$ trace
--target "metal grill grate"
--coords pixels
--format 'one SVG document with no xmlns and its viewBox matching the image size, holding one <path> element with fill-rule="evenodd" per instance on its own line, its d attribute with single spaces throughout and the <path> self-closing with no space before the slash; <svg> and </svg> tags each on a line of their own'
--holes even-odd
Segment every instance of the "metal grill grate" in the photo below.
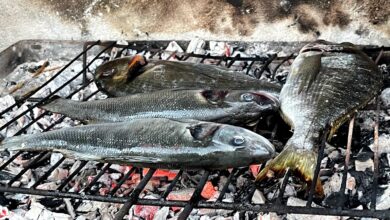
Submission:
<svg viewBox="0 0 390 220">
<path fill-rule="evenodd" d="M 64 156 L 48 170 L 29 188 L 12 187 L 13 183 L 19 179 L 24 173 L 31 169 L 43 158 L 47 157 L 49 153 L 45 152 L 40 153 L 6 185 L 0 186 L 0 192 L 29 194 L 61 198 L 69 198 L 81 200 L 90 200 L 124 204 L 117 214 L 115 219 L 122 219 L 133 205 L 169 206 L 184 207 L 178 219 L 186 219 L 191 212 L 193 208 L 200 208 L 223 209 L 260 212 L 275 212 L 281 214 L 291 213 L 302 214 L 333 215 L 343 216 L 366 217 L 385 218 L 390 216 L 390 210 L 375 210 L 376 202 L 376 194 L 378 186 L 378 145 L 377 141 L 378 135 L 379 117 L 377 116 L 375 128 L 375 138 L 376 150 L 374 156 L 374 180 L 372 184 L 373 189 L 370 209 L 364 210 L 351 210 L 344 207 L 335 208 L 316 208 L 312 206 L 314 191 L 314 183 L 309 193 L 306 207 L 297 207 L 284 205 L 282 199 L 290 174 L 289 170 L 285 175 L 280 186 L 280 192 L 275 202 L 262 205 L 251 204 L 250 199 L 257 188 L 253 183 L 245 203 L 228 203 L 222 201 L 230 183 L 238 169 L 233 169 L 224 185 L 218 198 L 215 202 L 207 202 L 202 200 L 201 193 L 211 172 L 205 170 L 202 177 L 189 201 L 171 201 L 165 200 L 183 174 L 182 169 L 176 176 L 159 199 L 152 199 L 138 198 L 155 171 L 151 168 L 133 191 L 127 197 L 115 197 L 115 193 L 120 187 L 137 169 L 133 167 L 120 179 L 118 183 L 107 196 L 96 195 L 91 190 L 105 172 L 110 168 L 111 164 L 106 164 L 89 184 L 79 192 L 69 192 L 63 191 L 69 183 L 89 161 L 82 161 L 79 166 L 63 181 L 55 191 L 35 189 L 36 187 L 47 179 L 52 172 L 64 162 Z M 166 52 L 158 47 L 153 47 L 151 42 L 143 42 L 131 43 L 127 46 L 119 45 L 114 42 L 105 42 L 97 41 L 84 43 L 84 50 L 72 60 L 50 79 L 45 82 L 37 91 L 49 83 L 62 73 L 78 59 L 82 57 L 84 66 L 82 70 L 59 88 L 31 106 L 0 127 L 0 131 L 6 128 L 18 119 L 49 99 L 73 80 L 82 75 L 84 80 L 81 87 L 69 94 L 68 99 L 90 84 L 93 80 L 88 80 L 86 76 L 88 67 L 104 53 L 114 47 L 123 48 L 118 54 L 128 49 L 136 50 L 137 52 L 148 51 L 152 54 L 151 58 L 161 57 L 161 53 Z M 189 58 L 200 58 L 200 64 L 207 60 L 214 60 L 216 65 L 224 65 L 229 68 L 237 61 L 247 61 L 242 68 L 248 74 L 253 67 L 254 63 L 261 63 L 262 67 L 255 70 L 255 75 L 259 78 L 273 61 L 277 63 L 276 67 L 270 71 L 274 80 L 277 69 L 283 64 L 294 58 L 294 54 L 283 57 L 275 55 L 267 57 L 242 57 L 238 55 L 233 57 L 225 56 L 213 56 L 209 54 L 202 54 L 172 52 L 168 59 L 174 55 L 178 60 L 185 61 Z M 350 123 L 343 178 L 339 194 L 345 199 L 344 192 L 346 185 L 347 169 L 351 153 L 350 149 L 354 124 L 354 117 Z M 370 47 L 364 50 L 378 62 L 384 51 L 390 52 L 389 48 Z M 319 174 L 320 164 L 324 154 L 325 142 L 325 133 L 321 145 L 314 180 L 316 182 Z M 97 46 L 104 46 L 92 61 L 87 62 L 87 53 Z M 48 112 L 44 112 L 16 133 L 16 135 L 22 134 Z M 0 112 L 0 116 L 18 106 L 30 98 L 33 93 Z M 18 152 L 0 166 L 0 171 L 5 168 L 24 152 Z M 62 117 L 48 127 L 44 131 L 52 129 L 55 125 L 62 122 L 66 117 Z M 98 92 L 96 92 L 83 99 L 87 100 Z M 379 101 L 375 107 L 379 113 Z"/>
</svg>

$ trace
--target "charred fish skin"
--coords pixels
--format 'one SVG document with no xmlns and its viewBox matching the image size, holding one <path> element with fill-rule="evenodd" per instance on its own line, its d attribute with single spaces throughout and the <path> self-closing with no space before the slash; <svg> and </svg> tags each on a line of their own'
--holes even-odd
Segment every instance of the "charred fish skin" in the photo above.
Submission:
<svg viewBox="0 0 390 220">
<path fill-rule="evenodd" d="M 58 98 L 40 108 L 53 112 L 60 113 L 69 117 L 84 121 L 89 120 L 96 122 L 114 122 L 127 121 L 139 118 L 165 118 L 178 119 L 183 118 L 234 124 L 248 124 L 257 120 L 263 114 L 277 110 L 279 106 L 278 99 L 267 93 L 260 91 L 253 91 L 235 90 L 231 91 L 219 90 L 164 90 L 150 93 L 141 93 L 127 96 L 94 101 L 80 102 Z"/>
<path fill-rule="evenodd" d="M 205 64 L 158 60 L 150 60 L 147 62 L 140 54 L 132 57 L 124 57 L 110 61 L 98 67 L 96 71 L 95 81 L 100 90 L 114 97 L 125 96 L 130 94 L 151 92 L 160 90 L 176 88 L 183 89 L 208 89 L 250 90 L 264 91 L 278 97 L 281 87 L 280 85 L 256 79 L 241 73 L 224 68 Z"/>
<path fill-rule="evenodd" d="M 67 156 L 85 160 L 92 160 L 112 163 L 131 164 L 136 166 L 156 168 L 193 169 L 203 168 L 220 169 L 231 167 L 239 167 L 261 162 L 272 157 L 274 153 L 273 145 L 263 137 L 246 129 L 229 125 L 191 120 L 176 120 L 156 118 L 154 119 L 135 119 L 129 122 L 100 124 L 69 128 L 31 135 L 18 136 L 4 139 L 0 144 L 0 150 L 50 151 L 60 152 Z"/>
<path fill-rule="evenodd" d="M 375 63 L 366 55 L 348 43 L 337 44 L 324 41 L 320 41 L 305 46 L 292 64 L 290 73 L 280 95 L 281 109 L 282 116 L 294 131 L 293 135 L 287 142 L 283 151 L 274 159 L 268 165 L 258 176 L 256 180 L 262 180 L 269 169 L 281 174 L 287 167 L 299 173 L 307 182 L 311 182 L 317 160 L 319 137 L 328 122 L 332 128 L 327 140 L 332 137 L 339 127 L 343 123 L 357 110 L 372 100 L 382 87 L 382 75 Z M 321 182 L 317 181 L 316 188 L 318 195 L 322 194 Z"/>
</svg>

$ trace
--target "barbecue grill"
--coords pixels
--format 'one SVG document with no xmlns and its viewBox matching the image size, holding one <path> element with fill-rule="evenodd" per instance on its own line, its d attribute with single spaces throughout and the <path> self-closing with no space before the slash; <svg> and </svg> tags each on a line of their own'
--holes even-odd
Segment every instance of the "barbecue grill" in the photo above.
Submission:
<svg viewBox="0 0 390 220">
<path fill-rule="evenodd" d="M 104 164 L 94 178 L 79 192 L 70 192 L 66 190 L 68 185 L 79 173 L 82 168 L 87 165 L 88 161 L 82 161 L 78 167 L 64 179 L 56 190 L 44 190 L 35 188 L 40 184 L 44 182 L 50 175 L 65 160 L 64 156 L 41 176 L 39 176 L 34 184 L 27 188 L 13 186 L 14 182 L 20 179 L 22 175 L 28 171 L 37 167 L 37 163 L 49 156 L 50 152 L 45 152 L 34 154 L 28 164 L 15 176 L 7 183 L 0 186 L 0 192 L 7 194 L 25 194 L 59 198 L 68 198 L 76 201 L 89 200 L 124 204 L 116 215 L 116 219 L 122 219 L 129 211 L 132 206 L 137 205 L 180 207 L 184 207 L 178 219 L 186 219 L 194 208 L 222 209 L 246 212 L 274 212 L 280 214 L 304 214 L 327 215 L 358 217 L 390 218 L 390 210 L 376 210 L 376 202 L 378 190 L 378 179 L 380 175 L 378 145 L 379 126 L 381 122 L 379 117 L 380 103 L 377 98 L 374 103 L 365 108 L 376 112 L 376 118 L 374 130 L 374 170 L 370 205 L 368 209 L 356 210 L 341 206 L 320 208 L 312 206 L 315 199 L 314 190 L 314 184 L 308 191 L 306 207 L 289 206 L 282 198 L 291 174 L 288 170 L 279 185 L 279 194 L 275 199 L 264 204 L 253 204 L 250 199 L 258 186 L 253 182 L 249 185 L 244 202 L 223 202 L 225 194 L 238 174 L 239 169 L 232 169 L 216 201 L 208 202 L 202 199 L 201 193 L 209 177 L 214 171 L 204 170 L 194 192 L 189 201 L 174 201 L 166 199 L 180 179 L 185 171 L 181 169 L 162 194 L 160 199 L 138 198 L 152 177 L 156 169 L 149 169 L 129 195 L 118 197 L 114 194 L 126 180 L 135 172 L 144 173 L 137 168 L 132 168 L 122 176 L 115 187 L 106 195 L 100 195 L 94 190 L 99 180 L 110 168 L 111 164 Z M 84 83 L 76 90 L 70 92 L 68 99 L 94 82 L 86 76 L 88 68 L 105 53 L 109 53 L 114 48 L 118 48 L 116 58 L 131 50 L 140 53 L 150 52 L 150 58 L 157 59 L 169 59 L 173 57 L 179 61 L 206 62 L 231 68 L 237 62 L 243 64 L 238 67 L 246 74 L 252 73 L 255 77 L 259 78 L 264 74 L 268 74 L 271 80 L 275 80 L 277 71 L 282 65 L 289 65 L 305 42 L 294 43 L 276 42 L 228 42 L 233 48 L 232 54 L 217 56 L 210 54 L 203 54 L 164 50 L 171 41 L 144 41 L 128 42 L 123 44 L 113 41 L 99 41 L 93 42 L 29 40 L 19 42 L 6 50 L 0 53 L 0 77 L 3 77 L 9 73 L 19 64 L 29 61 L 36 61 L 48 58 L 69 60 L 68 64 L 61 69 L 51 78 L 41 85 L 41 89 L 60 75 L 77 60 L 83 60 L 83 69 L 56 90 L 51 92 L 48 96 L 33 100 L 30 94 L 0 112 L 0 117 L 15 108 L 21 106 L 24 102 L 34 100 L 33 104 L 0 127 L 0 131 L 5 129 L 21 117 L 27 114 L 49 99 L 73 80 L 82 75 Z M 348 195 L 344 193 L 346 187 L 348 167 L 351 156 L 351 147 L 353 138 L 354 118 L 352 118 L 349 124 L 348 134 L 346 138 L 347 144 L 342 182 L 339 194 L 342 201 L 347 200 Z M 375 46 L 361 46 L 363 50 L 379 64 L 390 64 L 390 48 Z M 282 55 L 275 53 L 265 56 L 254 56 L 246 57 L 234 52 L 254 45 L 259 44 L 265 45 L 266 49 L 276 51 L 283 51 Z M 315 183 L 319 177 L 320 163 L 324 155 L 326 131 L 321 141 L 318 161 L 314 178 Z M 0 165 L 0 172 L 8 166 L 19 156 L 27 152 L 18 152 Z M 25 130 L 50 112 L 45 112 L 39 116 L 35 118 L 14 135 L 24 134 Z M 64 120 L 66 116 L 62 116 L 56 122 L 45 128 L 46 131 L 52 129 L 57 124 Z M 184 48 L 188 46 L 189 42 L 179 40 L 178 44 Z M 100 91 L 97 91 L 83 98 L 87 100 Z M 88 61 L 87 57 L 91 54 L 95 56 L 92 60 Z M 382 168 L 381 172 L 389 171 L 389 166 Z M 274 136 L 277 126 L 272 131 Z M 210 46 L 207 41 L 205 47 Z M 385 87 L 389 86 L 385 81 Z M 270 64 L 274 64 L 272 69 Z"/>
</svg>

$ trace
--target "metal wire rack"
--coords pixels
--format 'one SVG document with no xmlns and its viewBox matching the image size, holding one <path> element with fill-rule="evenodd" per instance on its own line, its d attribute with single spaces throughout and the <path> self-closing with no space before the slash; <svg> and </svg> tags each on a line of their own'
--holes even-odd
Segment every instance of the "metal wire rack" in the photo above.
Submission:
<svg viewBox="0 0 390 220">
<path fill-rule="evenodd" d="M 181 169 L 162 195 L 160 199 L 151 199 L 139 198 L 140 194 L 154 174 L 155 169 L 150 169 L 133 191 L 126 197 L 116 197 L 115 193 L 120 187 L 137 169 L 133 167 L 121 178 L 116 186 L 105 196 L 95 194 L 91 190 L 105 172 L 110 168 L 111 164 L 104 165 L 92 181 L 79 192 L 68 192 L 64 190 L 69 183 L 89 161 L 81 161 L 80 165 L 64 180 L 56 190 L 43 190 L 35 188 L 40 184 L 45 181 L 54 170 L 66 159 L 63 157 L 41 176 L 37 180 L 30 188 L 15 187 L 11 185 L 43 158 L 47 157 L 50 152 L 43 152 L 34 157 L 18 174 L 5 185 L 0 185 L 0 192 L 7 193 L 18 193 L 44 196 L 48 197 L 67 198 L 82 200 L 90 200 L 114 203 L 123 203 L 122 207 L 116 215 L 116 219 L 122 219 L 134 204 L 157 206 L 184 207 L 178 219 L 186 219 L 194 208 L 226 209 L 231 210 L 261 212 L 275 212 L 281 214 L 291 213 L 300 214 L 332 215 L 362 217 L 386 218 L 390 217 L 390 210 L 376 210 L 376 194 L 378 186 L 378 141 L 378 135 L 379 117 L 376 118 L 375 131 L 374 180 L 372 184 L 373 189 L 370 209 L 362 210 L 351 210 L 344 207 L 332 208 L 318 208 L 312 207 L 314 192 L 314 183 L 311 188 L 308 197 L 308 201 L 305 207 L 288 206 L 281 201 L 290 175 L 289 170 L 284 176 L 276 202 L 260 205 L 251 203 L 250 199 L 257 187 L 253 183 L 246 203 L 228 203 L 222 201 L 230 183 L 237 169 L 233 169 L 224 185 L 218 198 L 215 202 L 207 202 L 201 199 L 201 193 L 210 174 L 208 170 L 204 171 L 194 193 L 189 201 L 171 201 L 166 199 L 183 174 Z M 127 45 L 118 45 L 115 41 L 86 42 L 82 52 L 76 56 L 65 66 L 36 90 L 37 91 L 45 86 L 61 74 L 78 59 L 83 59 L 83 69 L 57 89 L 22 112 L 0 127 L 0 131 L 5 129 L 21 117 L 48 100 L 59 91 L 79 76 L 84 75 L 83 85 L 78 89 L 72 92 L 68 97 L 72 96 L 93 82 L 86 77 L 88 67 L 104 53 L 109 51 L 112 47 L 122 48 L 121 53 L 127 49 L 131 49 L 139 52 L 148 50 L 151 54 L 151 58 L 158 58 L 165 51 L 159 47 L 154 47 L 152 42 L 131 42 Z M 294 54 L 279 58 L 276 54 L 268 57 L 242 57 L 238 55 L 233 57 L 225 56 L 213 56 L 208 54 L 181 53 L 173 51 L 169 57 L 175 56 L 178 60 L 185 61 L 190 57 L 199 58 L 201 63 L 208 59 L 217 60 L 216 65 L 224 65 L 229 68 L 237 61 L 247 61 L 242 68 L 248 73 L 255 63 L 261 63 L 262 67 L 256 70 L 256 76 L 260 77 L 273 61 L 279 64 L 271 71 L 273 80 L 277 70 L 282 64 L 295 57 Z M 350 122 L 348 140 L 342 184 L 339 193 L 344 198 L 349 160 L 351 152 L 350 148 L 354 123 L 354 117 Z M 379 63 L 384 51 L 389 52 L 390 48 L 370 47 L 364 50 Z M 325 133 L 322 139 L 313 183 L 318 179 L 320 166 L 320 162 L 324 155 L 325 141 Z M 23 103 L 35 93 L 32 93 L 0 112 L 0 116 Z M 20 135 L 41 118 L 49 113 L 45 112 L 29 123 L 14 135 Z M 98 46 L 103 47 L 91 61 L 87 62 L 88 51 Z M 0 165 L 0 171 L 5 168 L 24 152 L 19 152 Z M 62 117 L 48 127 L 44 131 L 52 129 L 55 125 L 63 121 L 66 116 Z M 83 99 L 87 100 L 97 93 L 94 93 Z M 379 112 L 379 101 L 374 109 Z"/>
</svg>

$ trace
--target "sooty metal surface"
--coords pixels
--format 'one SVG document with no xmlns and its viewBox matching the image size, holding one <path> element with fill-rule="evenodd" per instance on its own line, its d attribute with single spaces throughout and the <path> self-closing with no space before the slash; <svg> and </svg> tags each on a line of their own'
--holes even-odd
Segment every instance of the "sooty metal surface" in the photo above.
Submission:
<svg viewBox="0 0 390 220">
<path fill-rule="evenodd" d="M 268 203 L 261 205 L 251 203 L 250 200 L 257 186 L 253 183 L 245 203 L 228 203 L 222 201 L 230 183 L 237 169 L 233 169 L 215 202 L 206 202 L 201 199 L 201 193 L 211 172 L 205 170 L 196 188 L 189 201 L 168 201 L 167 197 L 182 176 L 183 170 L 179 171 L 176 176 L 159 199 L 152 199 L 138 198 L 141 192 L 152 177 L 155 170 L 150 169 L 133 191 L 126 197 L 115 197 L 115 193 L 120 187 L 137 169 L 133 167 L 121 178 L 116 186 L 105 196 L 91 192 L 92 187 L 96 184 L 101 176 L 110 168 L 111 164 L 106 164 L 89 184 L 79 192 L 68 192 L 64 190 L 71 180 L 76 177 L 88 161 L 82 161 L 78 167 L 64 180 L 56 190 L 47 190 L 35 189 L 39 184 L 45 181 L 48 177 L 66 158 L 63 157 L 41 176 L 37 180 L 30 188 L 11 187 L 13 183 L 19 179 L 24 173 L 33 168 L 36 163 L 47 156 L 48 152 L 43 152 L 39 154 L 12 179 L 5 185 L 0 185 L 0 192 L 9 193 L 18 193 L 44 196 L 48 197 L 67 198 L 124 204 L 117 214 L 115 219 L 123 219 L 131 207 L 136 204 L 156 206 L 184 207 L 178 219 L 186 219 L 191 212 L 193 208 L 205 208 L 260 212 L 275 212 L 281 214 L 291 213 L 302 214 L 333 215 L 344 216 L 367 217 L 385 218 L 390 216 L 390 210 L 375 210 L 376 202 L 376 194 L 378 186 L 378 135 L 379 117 L 377 116 L 375 130 L 374 178 L 370 209 L 360 210 L 351 210 L 344 207 L 334 208 L 318 208 L 312 207 L 314 192 L 314 183 L 310 189 L 306 207 L 289 206 L 283 203 L 282 198 L 287 185 L 287 181 L 291 173 L 287 171 L 280 186 L 280 193 L 275 203 Z M 85 43 L 82 52 L 76 56 L 56 74 L 45 82 L 37 91 L 58 76 L 75 61 L 82 57 L 84 64 L 83 69 L 76 75 L 60 87 L 19 114 L 2 126 L 1 131 L 18 119 L 49 99 L 74 79 L 84 74 L 84 81 L 81 87 L 69 94 L 68 99 L 92 82 L 86 76 L 87 68 L 101 55 L 114 47 L 123 48 L 118 54 L 119 55 L 128 48 L 138 52 L 149 51 L 152 58 L 160 58 L 164 51 L 160 48 L 165 48 L 168 43 L 163 41 L 155 42 L 131 42 L 127 45 L 118 45 L 114 42 L 105 42 L 97 41 Z M 233 57 L 227 56 L 213 56 L 209 54 L 180 53 L 174 50 L 167 59 L 174 56 L 181 61 L 185 61 L 191 58 L 198 58 L 198 62 L 202 63 L 206 60 L 214 60 L 216 65 L 224 65 L 229 68 L 237 61 L 247 61 L 242 68 L 247 74 L 256 62 L 263 66 L 255 71 L 255 76 L 259 78 L 268 69 L 274 80 L 277 69 L 283 64 L 294 58 L 296 54 L 279 57 L 275 54 L 267 57 L 242 57 L 238 55 Z M 379 63 L 384 52 L 388 53 L 390 48 L 366 47 L 364 51 Z M 354 125 L 354 118 L 352 118 L 349 127 L 344 173 L 347 174 L 351 150 L 352 133 Z M 326 131 L 322 139 L 313 183 L 317 181 L 319 174 L 321 160 L 324 154 Z M 29 99 L 33 93 L 0 112 L 0 116 Z M 49 112 L 45 112 L 40 116 L 32 120 L 29 124 L 18 131 L 15 135 L 19 135 Z M 5 168 L 24 152 L 18 152 L 0 166 L 0 171 Z M 343 175 L 342 184 L 339 192 L 343 200 L 345 196 L 346 180 L 347 175 Z M 100 48 L 95 57 L 87 63 L 87 53 L 96 49 Z M 62 122 L 66 117 L 62 116 L 54 123 L 47 127 L 45 131 L 52 129 L 55 125 Z M 269 65 L 274 62 L 278 64 L 273 70 L 269 70 Z M 379 110 L 379 101 L 373 109 L 377 109 L 377 115 Z M 381 62 L 386 62 L 389 57 L 384 57 Z M 297 51 L 299 47 L 295 46 L 291 51 Z M 94 93 L 83 99 L 88 100 Z M 288 44 L 279 44 L 283 46 L 288 46 Z"/>
</svg>

